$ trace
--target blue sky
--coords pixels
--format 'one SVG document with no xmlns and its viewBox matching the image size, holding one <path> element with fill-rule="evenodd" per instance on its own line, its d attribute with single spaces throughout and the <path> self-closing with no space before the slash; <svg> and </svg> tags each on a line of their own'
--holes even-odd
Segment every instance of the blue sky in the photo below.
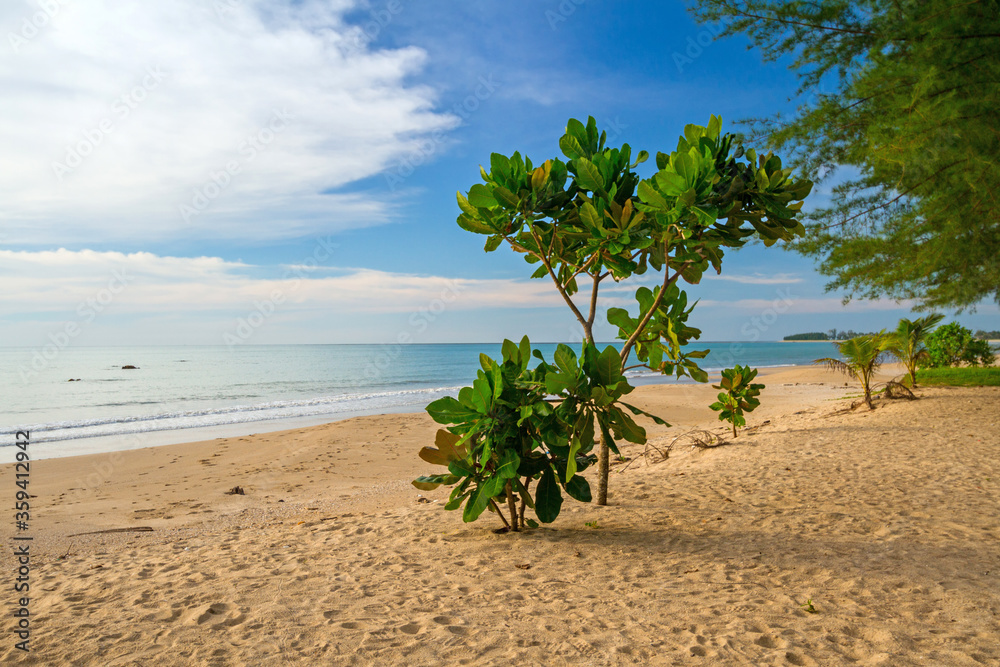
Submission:
<svg viewBox="0 0 1000 667">
<path fill-rule="evenodd" d="M 0 8 L 0 75 L 8 92 L 1 113 L 4 151 L 0 156 L 0 272 L 7 288 L 0 297 L 0 344 L 35 347 L 50 344 L 95 345 L 498 341 L 526 333 L 538 341 L 570 340 L 579 336 L 567 311 L 544 281 L 529 281 L 530 268 L 509 250 L 483 254 L 482 239 L 456 227 L 455 190 L 468 190 L 492 152 L 522 151 L 537 161 L 559 155 L 557 143 L 568 118 L 594 116 L 616 144 L 627 142 L 637 149 L 670 151 L 685 123 L 705 124 L 713 112 L 733 131 L 737 120 L 791 109 L 796 78 L 780 64 L 765 65 L 741 38 L 712 42 L 712 27 L 692 23 L 681 2 L 600 2 L 593 0 L 479 2 L 180 0 L 170 3 L 18 0 Z M 809 259 L 758 245 L 727 256 L 723 275 L 687 289 L 700 303 L 691 320 L 707 340 L 774 340 L 802 330 L 891 328 L 909 305 L 878 301 L 841 306 L 841 295 L 827 292 Z M 971 328 L 1000 329 L 996 305 L 957 318 Z M 609 305 L 620 305 L 634 284 L 609 291 Z M 828 187 L 819 186 L 806 205 L 822 204 Z"/>
</svg>

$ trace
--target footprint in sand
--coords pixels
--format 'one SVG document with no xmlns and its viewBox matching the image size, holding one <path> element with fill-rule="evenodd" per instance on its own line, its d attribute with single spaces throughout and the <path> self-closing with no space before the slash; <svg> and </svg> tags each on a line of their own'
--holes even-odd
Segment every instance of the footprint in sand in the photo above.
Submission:
<svg viewBox="0 0 1000 667">
<path fill-rule="evenodd" d="M 201 605 L 189 611 L 184 617 L 184 624 L 208 625 L 215 627 L 230 627 L 242 623 L 245 619 L 244 615 L 227 603 L 216 603 L 208 605 Z"/>
</svg>

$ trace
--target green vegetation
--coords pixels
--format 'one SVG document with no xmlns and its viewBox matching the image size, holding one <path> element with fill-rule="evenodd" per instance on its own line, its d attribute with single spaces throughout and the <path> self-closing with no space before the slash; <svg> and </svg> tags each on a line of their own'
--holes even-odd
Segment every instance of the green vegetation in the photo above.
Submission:
<svg viewBox="0 0 1000 667">
<path fill-rule="evenodd" d="M 926 364 L 931 356 L 924 344 L 933 328 L 943 319 L 943 315 L 933 314 L 912 321 L 905 318 L 900 320 L 889 344 L 888 350 L 905 365 L 910 377 L 910 385 L 915 388 L 917 384 L 916 380 L 918 364 Z"/>
<path fill-rule="evenodd" d="M 507 339 L 503 342 L 501 363 L 481 354 L 481 369 L 473 385 L 462 389 L 457 398 L 445 397 L 427 405 L 427 411 L 436 422 L 449 426 L 437 432 L 436 448 L 424 447 L 419 456 L 429 463 L 448 467 L 448 473 L 420 477 L 412 483 L 418 488 L 427 491 L 442 485 L 456 485 L 445 508 L 451 510 L 464 506 L 463 521 L 475 521 L 487 508 L 498 514 L 507 529 L 515 531 L 538 524 L 524 517 L 526 508 L 531 508 L 541 523 L 550 523 L 558 517 L 563 500 L 562 492 L 582 502 L 591 502 L 591 489 L 586 479 L 578 474 L 593 463 L 595 420 L 602 433 L 636 443 L 645 443 L 645 433 L 620 406 L 667 426 L 663 421 L 619 400 L 633 390 L 620 370 L 619 353 L 612 345 L 599 352 L 591 343 L 585 343 L 579 360 L 569 346 L 559 345 L 554 356 L 555 364 L 548 364 L 525 336 L 518 346 Z M 540 361 L 533 369 L 529 367 L 533 355 Z M 537 482 L 534 498 L 530 495 L 531 482 Z M 507 504 L 507 517 L 498 503 Z"/>
<path fill-rule="evenodd" d="M 842 372 L 858 380 L 862 385 L 865 402 L 870 409 L 875 409 L 872 400 L 872 380 L 883 360 L 888 347 L 891 343 L 891 335 L 881 332 L 873 335 L 864 335 L 836 343 L 844 360 L 829 358 L 816 359 L 814 363 L 827 365 L 833 370 Z"/>
<path fill-rule="evenodd" d="M 925 386 L 1000 386 L 1000 367 L 946 367 L 942 368 L 931 368 L 921 371 L 921 383 Z"/>
<path fill-rule="evenodd" d="M 993 331 L 977 330 L 974 335 L 975 338 L 979 340 L 1000 340 L 1000 331 Z"/>
<path fill-rule="evenodd" d="M 500 372 L 484 361 L 484 375 L 455 402 L 434 402 L 427 409 L 439 423 L 450 424 L 447 432 L 461 437 L 452 448 L 465 465 L 447 459 L 451 474 L 419 483 L 450 484 L 463 480 L 449 506 L 467 497 L 465 519 L 472 520 L 505 491 L 505 483 L 493 478 L 510 474 L 507 497 L 522 492 L 515 479 L 542 474 L 534 504 L 539 520 L 554 520 L 561 502 L 560 487 L 573 496 L 574 475 L 594 444 L 594 418 L 600 426 L 597 503 L 606 504 L 610 450 L 618 454 L 615 437 L 644 444 L 646 433 L 619 410 L 615 402 L 632 388 L 618 375 L 636 366 L 706 382 L 707 374 L 696 364 L 708 351 L 684 351 L 685 344 L 700 337 L 700 331 L 686 324 L 692 308 L 677 282 L 698 283 L 709 267 L 720 273 L 725 248 L 739 248 L 755 236 L 768 246 L 805 232 L 797 217 L 812 182 L 794 179 L 777 156 L 743 148 L 735 136 L 721 133 L 721 119 L 712 115 L 707 127 L 687 125 L 674 152 L 656 154 L 657 173 L 643 181 L 633 170 L 650 156 L 643 150 L 633 157 L 630 145 L 610 149 L 592 117 L 586 125 L 572 118 L 559 145 L 567 161 L 553 157 L 537 166 L 521 154 L 491 156 L 489 171 L 481 167 L 483 182 L 456 196 L 461 212 L 457 222 L 466 231 L 487 236 L 485 250 L 490 253 L 505 244 L 537 267 L 532 278 L 549 278 L 581 326 L 585 345 L 581 366 L 571 366 L 569 347 L 556 358 L 557 373 L 548 366 L 515 374 L 516 363 L 506 354 Z M 593 333 L 602 282 L 617 281 L 651 273 L 657 287 L 639 287 L 635 294 L 636 315 L 623 308 L 608 308 L 608 319 L 624 343 L 612 370 L 610 347 L 597 353 Z M 550 418 L 536 393 L 544 390 L 583 412 L 569 414 L 557 408 Z M 573 300 L 582 282 L 588 294 L 582 310 Z M 535 461 L 528 468 L 514 467 L 514 453 L 519 461 Z M 525 490 L 521 501 L 530 507 Z"/>
<path fill-rule="evenodd" d="M 737 437 L 737 427 L 747 424 L 743 413 L 752 411 L 761 404 L 757 398 L 765 385 L 761 384 L 752 384 L 752 380 L 757 376 L 759 370 L 737 365 L 733 368 L 725 369 L 721 372 L 722 377 L 719 385 L 711 385 L 715 388 L 725 390 L 718 394 L 718 401 L 710 405 L 711 409 L 720 412 L 719 421 L 727 421 L 731 424 L 734 438 Z"/>
<path fill-rule="evenodd" d="M 828 288 L 845 288 L 852 297 L 916 298 L 922 308 L 972 306 L 986 297 L 1000 301 L 1000 177 L 1000 62 L 997 0 L 931 0 L 799 2 L 780 0 L 692 0 L 695 17 L 704 22 L 724 21 L 723 37 L 743 33 L 772 61 L 790 57 L 800 79 L 800 104 L 792 114 L 748 121 L 753 139 L 764 136 L 775 150 L 788 151 L 808 178 L 826 178 L 845 165 L 858 175 L 834 186 L 832 205 L 809 215 L 813 223 L 797 250 L 821 260 L 820 271 L 833 278 Z"/>
<path fill-rule="evenodd" d="M 783 338 L 784 341 L 825 341 L 830 340 L 829 336 L 825 333 L 819 332 L 814 332 L 810 333 L 803 333 L 790 335 Z"/>
<path fill-rule="evenodd" d="M 927 357 L 921 361 L 921 365 L 929 368 L 936 368 L 966 364 L 974 366 L 980 365 L 989 366 L 994 362 L 995 357 L 989 345 L 986 341 L 973 338 L 971 331 L 957 323 L 950 323 L 939 328 L 927 337 Z"/>
<path fill-rule="evenodd" d="M 788 341 L 828 341 L 847 340 L 862 335 L 873 335 L 874 332 L 863 333 L 852 330 L 847 330 L 839 331 L 835 328 L 825 333 L 819 332 L 815 332 L 796 334 L 785 336 L 783 340 Z"/>
</svg>

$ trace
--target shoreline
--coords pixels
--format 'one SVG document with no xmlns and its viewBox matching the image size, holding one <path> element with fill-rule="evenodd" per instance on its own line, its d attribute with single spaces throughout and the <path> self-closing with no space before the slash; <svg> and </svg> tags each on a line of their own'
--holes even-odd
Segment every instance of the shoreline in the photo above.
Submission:
<svg viewBox="0 0 1000 667">
<path fill-rule="evenodd" d="M 33 446 L 37 459 L 59 458 L 133 450 L 211 440 L 219 438 L 264 435 L 297 428 L 318 426 L 352 419 L 356 417 L 395 414 L 423 414 L 423 406 L 413 405 L 402 405 L 394 407 L 385 407 L 369 410 L 359 410 L 323 415 L 311 415 L 183 428 L 162 429 L 38 443 Z M 687 378 L 680 380 L 649 375 L 630 377 L 634 387 L 653 386 L 687 386 L 695 384 Z M 759 367 L 759 378 L 789 370 L 815 368 L 807 365 L 788 364 Z M 2 446 L 0 450 L 0 465 L 12 463 L 16 454 L 12 446 Z M 708 371 L 709 383 L 717 381 L 720 376 L 719 371 Z"/>
<path fill-rule="evenodd" d="M 622 444 L 627 461 L 614 463 L 608 507 L 566 500 L 558 521 L 518 535 L 497 535 L 495 516 L 464 525 L 460 513 L 442 511 L 448 489 L 420 493 L 408 482 L 433 468 L 416 456 L 438 428 L 425 413 L 366 416 L 309 428 L 101 454 L 31 462 L 32 652 L 26 664 L 69 664 L 89 646 L 104 664 L 326 664 L 447 665 L 466 659 L 477 665 L 549 664 L 555 654 L 564 664 L 682 664 L 701 657 L 718 664 L 989 664 L 1000 660 L 1000 574 L 995 565 L 1000 556 L 1000 457 L 992 427 L 1000 418 L 1000 388 L 921 388 L 919 401 L 886 401 L 876 410 L 841 411 L 858 386 L 841 375 L 810 367 L 771 373 L 759 407 L 736 439 L 710 450 L 675 445 L 666 460 L 648 459 L 642 447 Z M 723 435 L 729 430 L 708 408 L 711 386 L 645 385 L 629 401 L 668 419 L 672 428 L 648 426 L 651 444 L 664 451 L 677 435 L 698 427 Z M 13 465 L 0 466 L 0 487 L 13 489 Z M 0 646 L 2 661 L 20 656 L 11 642 Z M 0 521 L 0 536 L 10 540 L 15 529 Z M 14 556 L 4 551 L 0 564 L 11 571 Z M 225 494 L 238 484 L 246 495 Z"/>
</svg>

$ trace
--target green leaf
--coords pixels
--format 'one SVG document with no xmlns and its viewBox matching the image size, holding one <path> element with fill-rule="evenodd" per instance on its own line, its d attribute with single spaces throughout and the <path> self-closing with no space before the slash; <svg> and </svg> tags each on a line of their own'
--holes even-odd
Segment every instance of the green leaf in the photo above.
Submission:
<svg viewBox="0 0 1000 667">
<path fill-rule="evenodd" d="M 502 206 L 507 209 L 518 209 L 520 205 L 520 199 L 505 187 L 497 185 L 493 190 L 493 195 Z"/>
<path fill-rule="evenodd" d="M 461 477 L 470 477 L 474 475 L 473 464 L 465 459 L 456 459 L 448 462 L 448 467 L 451 474 Z"/>
<path fill-rule="evenodd" d="M 558 517 L 563 501 L 559 485 L 551 468 L 546 468 L 536 488 L 535 505 L 535 512 L 541 522 L 546 523 L 551 523 Z"/>
<path fill-rule="evenodd" d="M 582 157 L 574 160 L 577 170 L 577 181 L 582 188 L 595 192 L 604 192 L 604 179 L 596 165 L 586 158 Z"/>
<path fill-rule="evenodd" d="M 495 475 L 503 479 L 510 479 L 516 477 L 518 473 L 518 468 L 520 464 L 520 458 L 514 449 L 506 449 L 503 454 L 500 462 L 494 472 Z"/>
<path fill-rule="evenodd" d="M 566 134 L 570 135 L 576 139 L 582 146 L 589 144 L 589 141 L 587 131 L 585 127 L 579 120 L 571 118 L 567 123 Z"/>
<path fill-rule="evenodd" d="M 636 424 L 632 418 L 617 408 L 612 407 L 608 409 L 612 417 L 612 422 L 617 428 L 622 438 L 629 442 L 637 444 L 644 444 L 646 441 L 646 434 L 644 429 Z"/>
<path fill-rule="evenodd" d="M 670 427 L 671 425 L 661 418 L 637 407 L 621 401 L 621 405 L 623 405 L 636 415 L 642 415 L 649 418 L 657 424 L 663 426 Z"/>
<path fill-rule="evenodd" d="M 479 220 L 471 215 L 464 213 L 457 218 L 457 224 L 463 229 L 470 232 L 480 234 L 495 234 L 496 230 L 484 224 Z"/>
<path fill-rule="evenodd" d="M 589 202 L 586 202 L 579 208 L 579 215 L 582 222 L 592 229 L 600 229 L 602 226 L 601 218 L 596 208 Z"/>
<path fill-rule="evenodd" d="M 679 173 L 672 172 L 667 169 L 663 169 L 657 173 L 654 177 L 662 193 L 669 196 L 678 196 L 683 192 L 689 188 L 688 183 L 685 177 Z"/>
<path fill-rule="evenodd" d="M 445 424 L 464 423 L 480 418 L 480 414 L 462 405 L 456 398 L 446 396 L 433 402 L 426 407 L 426 411 L 432 418 L 436 422 Z"/>
<path fill-rule="evenodd" d="M 467 198 L 458 190 L 456 194 L 458 205 L 463 212 L 471 216 L 478 216 L 478 209 L 471 205 Z"/>
<path fill-rule="evenodd" d="M 630 335 L 635 329 L 636 324 L 625 309 L 614 307 L 607 310 L 607 319 L 609 323 L 622 329 L 626 334 Z"/>
<path fill-rule="evenodd" d="M 584 149 L 579 140 L 572 135 L 566 134 L 559 141 L 559 145 L 561 150 L 565 156 L 571 159 L 575 159 L 583 156 L 586 154 Z"/>
<path fill-rule="evenodd" d="M 442 485 L 451 485 L 456 483 L 460 480 L 459 476 L 438 474 L 437 475 L 423 476 L 419 477 L 411 482 L 413 486 L 421 490 L 425 490 L 429 491 L 437 488 Z"/>
<path fill-rule="evenodd" d="M 645 203 L 665 210 L 670 208 L 670 206 L 664 197 L 647 181 L 641 181 L 638 186 L 638 195 L 641 201 Z"/>
<path fill-rule="evenodd" d="M 572 438 L 568 455 L 566 459 L 565 481 L 567 482 L 573 478 L 576 473 L 577 466 L 575 458 L 581 447 L 580 436 Z"/>
<path fill-rule="evenodd" d="M 713 139 L 717 139 L 720 135 L 721 131 L 722 121 L 721 117 L 711 115 L 707 130 L 707 136 Z"/>
<path fill-rule="evenodd" d="M 498 153 L 491 153 L 491 172 L 494 177 L 498 177 L 506 180 L 510 174 L 510 163 L 507 157 Z"/>
<path fill-rule="evenodd" d="M 623 378 L 620 372 L 621 362 L 620 354 L 614 347 L 609 345 L 600 354 L 597 358 L 596 366 L 597 378 L 600 385 L 607 386 L 618 382 Z"/>
<path fill-rule="evenodd" d="M 521 352 L 517 345 L 512 341 L 508 339 L 505 339 L 502 344 L 502 356 L 505 361 L 509 361 L 516 364 L 520 364 Z"/>
<path fill-rule="evenodd" d="M 576 355 L 570 347 L 564 344 L 559 344 L 554 354 L 554 360 L 557 366 L 565 373 L 573 377 L 576 376 L 579 368 Z"/>
<path fill-rule="evenodd" d="M 488 187 L 482 184 L 476 184 L 471 187 L 468 194 L 468 202 L 473 206 L 479 208 L 490 208 L 495 207 L 499 204 Z"/>
<path fill-rule="evenodd" d="M 592 501 L 591 489 L 587 479 L 580 475 L 576 475 L 570 481 L 566 483 L 565 487 L 568 495 L 578 501 L 588 503 Z"/>
</svg>

